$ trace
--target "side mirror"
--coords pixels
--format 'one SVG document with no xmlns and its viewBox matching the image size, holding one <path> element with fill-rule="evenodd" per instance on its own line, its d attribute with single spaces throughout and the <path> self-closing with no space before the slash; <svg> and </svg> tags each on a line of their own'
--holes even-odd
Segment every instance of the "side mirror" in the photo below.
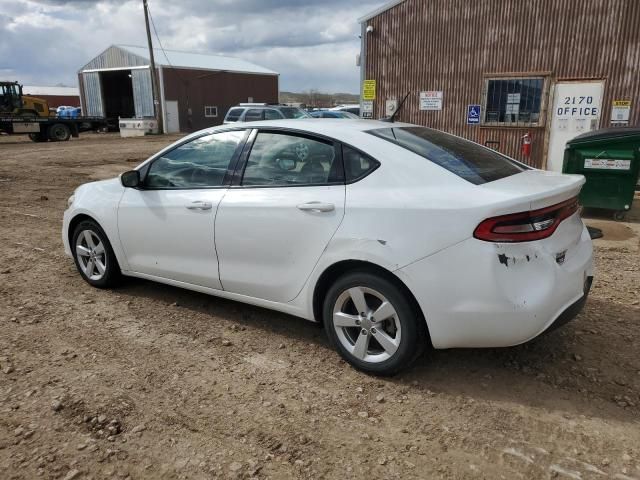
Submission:
<svg viewBox="0 0 640 480">
<path fill-rule="evenodd" d="M 124 187 L 133 188 L 139 187 L 141 182 L 140 173 L 138 170 L 131 170 L 121 174 L 120 178 L 121 182 Z"/>
</svg>

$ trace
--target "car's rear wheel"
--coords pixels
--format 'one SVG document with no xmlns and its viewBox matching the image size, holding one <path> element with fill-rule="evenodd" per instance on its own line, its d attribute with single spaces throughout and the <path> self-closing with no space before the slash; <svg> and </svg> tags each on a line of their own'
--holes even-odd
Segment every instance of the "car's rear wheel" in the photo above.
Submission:
<svg viewBox="0 0 640 480">
<path fill-rule="evenodd" d="M 323 306 L 324 323 L 328 336 L 343 358 L 353 366 L 363 371 L 378 375 L 392 375 L 409 366 L 423 351 L 426 344 L 426 326 L 407 294 L 393 282 L 383 277 L 367 271 L 354 271 L 346 274 L 339 278 L 328 291 Z"/>
<path fill-rule="evenodd" d="M 120 269 L 114 253 L 106 235 L 97 223 L 90 220 L 86 220 L 79 223 L 74 230 L 72 238 L 72 247 L 75 264 L 82 277 L 91 285 L 98 288 L 107 288 L 116 285 L 120 277 Z"/>
</svg>

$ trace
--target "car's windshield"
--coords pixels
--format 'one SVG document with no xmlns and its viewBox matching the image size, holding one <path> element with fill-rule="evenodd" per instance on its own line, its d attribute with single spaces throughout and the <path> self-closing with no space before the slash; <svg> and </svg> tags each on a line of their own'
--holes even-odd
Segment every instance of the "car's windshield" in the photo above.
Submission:
<svg viewBox="0 0 640 480">
<path fill-rule="evenodd" d="M 414 127 L 396 127 L 371 130 L 368 133 L 396 144 L 425 158 L 466 180 L 477 185 L 493 181 L 519 173 L 529 168 L 493 150 L 467 140 L 436 130 L 418 126 Z"/>
<path fill-rule="evenodd" d="M 285 118 L 289 119 L 306 118 L 312 117 L 304 111 L 298 108 L 292 107 L 287 107 L 285 108 L 279 108 L 280 112 L 284 115 Z"/>
</svg>

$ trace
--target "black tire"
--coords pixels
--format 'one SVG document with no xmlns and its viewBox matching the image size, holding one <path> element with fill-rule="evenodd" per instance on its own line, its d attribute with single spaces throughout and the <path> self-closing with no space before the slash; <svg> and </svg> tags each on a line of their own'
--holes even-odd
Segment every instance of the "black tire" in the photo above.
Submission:
<svg viewBox="0 0 640 480">
<path fill-rule="evenodd" d="M 613 216 L 616 221 L 624 221 L 626 217 L 626 214 L 627 212 L 623 210 L 615 211 Z"/>
<path fill-rule="evenodd" d="M 75 264 L 78 271 L 86 282 L 97 288 L 109 288 L 117 285 L 121 278 L 121 271 L 115 255 L 107 236 L 99 225 L 95 222 L 91 220 L 83 220 L 75 228 L 71 238 L 71 248 Z M 96 260 L 100 260 L 102 265 L 104 265 L 104 273 L 101 274 L 100 278 L 96 278 L 100 272 L 95 268 L 96 275 L 92 278 L 85 272 L 86 264 L 86 258 L 78 254 L 77 250 L 78 238 L 87 231 L 91 232 L 97 237 L 104 247 L 104 255 L 96 256 Z M 81 266 L 80 261 L 84 264 Z M 79 257 L 83 258 L 82 261 Z"/>
<path fill-rule="evenodd" d="M 360 270 L 347 273 L 337 279 L 327 292 L 323 304 L 323 322 L 330 341 L 340 354 L 342 358 L 357 369 L 372 374 L 382 376 L 391 376 L 409 367 L 424 351 L 428 343 L 428 336 L 426 324 L 415 303 L 402 288 L 392 281 L 379 274 L 364 270 Z M 397 315 L 393 317 L 400 324 L 401 334 L 397 350 L 388 358 L 379 362 L 368 361 L 358 358 L 351 353 L 343 343 L 346 339 L 351 342 L 358 332 L 359 327 L 344 329 L 340 339 L 334 325 L 334 309 L 347 292 L 355 286 L 374 291 L 382 295 L 393 307 Z M 373 296 L 366 303 L 368 304 L 377 297 Z M 367 352 L 373 347 L 368 343 Z M 351 308 L 355 308 L 355 303 L 351 303 Z M 375 343 L 379 347 L 383 344 Z M 355 330 L 352 334 L 347 332 Z M 348 337 L 354 335 L 353 339 Z"/>
<path fill-rule="evenodd" d="M 41 133 L 31 133 L 30 132 L 29 137 L 33 142 L 39 143 L 43 142 L 47 142 L 48 138 L 45 134 Z"/>
<path fill-rule="evenodd" d="M 71 131 L 69 127 L 65 124 L 61 123 L 57 123 L 50 126 L 48 130 L 48 136 L 51 141 L 68 141 L 71 136 Z"/>
</svg>

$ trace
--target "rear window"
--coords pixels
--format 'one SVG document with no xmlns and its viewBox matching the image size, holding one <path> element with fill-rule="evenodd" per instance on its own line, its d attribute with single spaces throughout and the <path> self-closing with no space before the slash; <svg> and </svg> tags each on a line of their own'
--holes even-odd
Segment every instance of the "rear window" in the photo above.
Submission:
<svg viewBox="0 0 640 480">
<path fill-rule="evenodd" d="M 393 127 L 367 131 L 368 133 L 396 144 L 425 158 L 466 180 L 477 185 L 493 181 L 513 175 L 529 169 L 527 166 L 520 164 L 493 150 L 443 132 L 423 127 Z"/>
<path fill-rule="evenodd" d="M 234 122 L 238 121 L 244 109 L 240 108 L 232 108 L 227 114 L 225 121 L 230 122 Z"/>
</svg>

